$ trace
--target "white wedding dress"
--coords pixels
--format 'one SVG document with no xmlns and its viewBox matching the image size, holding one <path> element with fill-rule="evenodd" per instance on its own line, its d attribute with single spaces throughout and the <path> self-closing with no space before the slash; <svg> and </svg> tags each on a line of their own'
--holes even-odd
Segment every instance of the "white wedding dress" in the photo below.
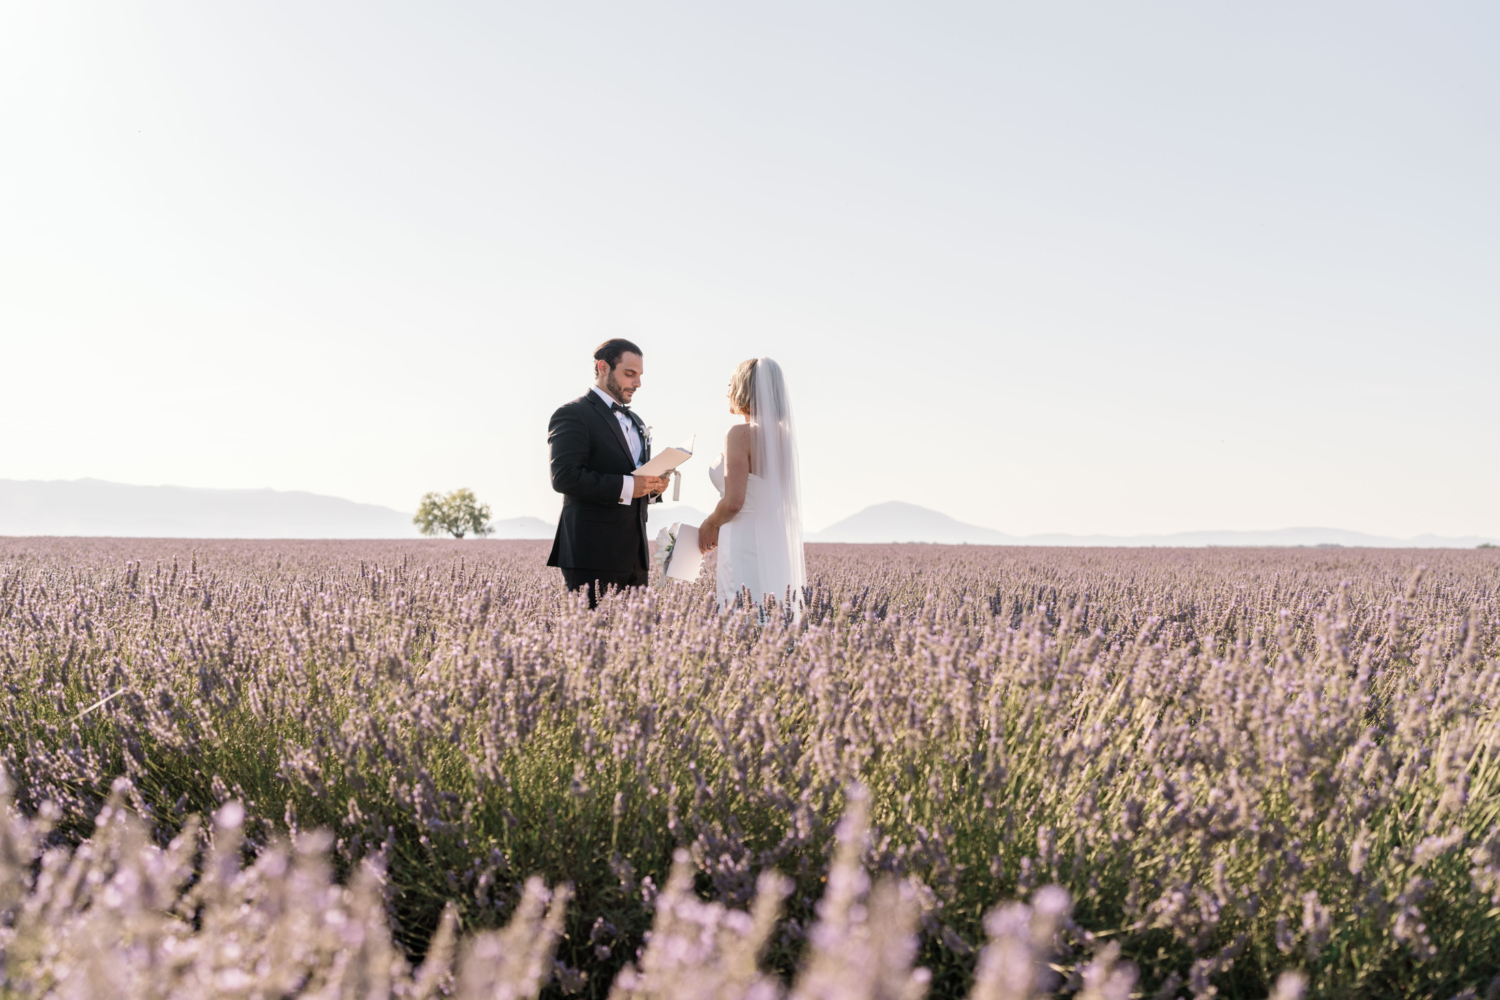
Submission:
<svg viewBox="0 0 1500 1000">
<path fill-rule="evenodd" d="M 736 598 L 747 587 L 754 600 L 771 591 L 762 589 L 754 521 L 758 496 L 762 482 L 760 477 L 752 473 L 748 477 L 744 504 L 736 516 L 721 527 L 719 537 L 717 571 L 717 592 L 721 608 L 732 606 Z M 722 497 L 725 491 L 725 457 L 721 454 L 709 470 L 710 479 Z"/>
<path fill-rule="evenodd" d="M 720 527 L 717 569 L 717 594 L 721 609 L 729 610 L 747 589 L 750 600 L 762 605 L 769 594 L 779 606 L 790 600 L 799 613 L 806 579 L 801 523 L 798 460 L 789 398 L 780 368 L 771 358 L 760 358 L 756 364 L 755 411 L 751 418 L 753 471 L 748 476 L 744 503 L 737 515 Z M 725 492 L 725 457 L 721 454 L 708 473 L 721 497 Z"/>
</svg>

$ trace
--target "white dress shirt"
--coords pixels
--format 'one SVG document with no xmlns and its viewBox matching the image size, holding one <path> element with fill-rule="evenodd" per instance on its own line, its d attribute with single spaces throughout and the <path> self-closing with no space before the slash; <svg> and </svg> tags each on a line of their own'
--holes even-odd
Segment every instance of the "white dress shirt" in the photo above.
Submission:
<svg viewBox="0 0 1500 1000">
<path fill-rule="evenodd" d="M 643 452 L 642 442 L 634 422 L 625 412 L 614 410 L 612 412 L 623 430 L 630 452 L 632 460 L 638 468 L 641 463 L 640 458 Z M 628 475 L 623 478 L 620 503 L 627 504 L 633 500 L 634 487 L 633 476 Z M 617 404 L 616 400 L 596 385 L 591 388 L 609 407 Z"/>
</svg>

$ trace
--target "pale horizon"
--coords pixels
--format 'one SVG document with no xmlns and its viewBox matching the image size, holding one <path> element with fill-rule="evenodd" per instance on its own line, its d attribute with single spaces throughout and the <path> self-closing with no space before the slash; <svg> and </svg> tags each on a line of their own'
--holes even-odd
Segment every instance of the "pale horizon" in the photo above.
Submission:
<svg viewBox="0 0 1500 1000">
<path fill-rule="evenodd" d="M 1047 539 L 1101 540 L 1100 544 L 1117 545 L 1135 538 L 1152 545 L 1165 538 L 1189 538 L 1176 544 L 1187 546 L 1232 544 L 1218 537 L 1205 542 L 1194 538 L 1240 535 L 1263 536 L 1261 540 L 1244 543 L 1252 545 L 1295 545 L 1326 544 L 1345 535 L 1362 535 L 1370 540 L 1455 543 L 1459 548 L 1500 542 L 1500 537 L 1479 535 L 1444 535 L 1426 532 L 1411 536 L 1386 536 L 1359 532 L 1336 525 L 1286 525 L 1248 529 L 1223 529 L 1205 525 L 1174 532 L 1117 535 L 1100 533 L 1046 532 L 1019 534 L 997 526 L 964 522 L 936 508 L 899 501 L 882 501 L 827 524 L 806 526 L 807 536 L 812 541 L 850 541 L 845 537 L 818 538 L 874 512 L 896 507 L 936 516 L 963 528 L 977 528 L 1019 540 L 1038 538 L 1041 544 L 1055 544 Z M 3 489 L 10 483 L 76 484 L 85 483 L 146 489 L 183 489 L 193 491 L 303 495 L 317 499 L 354 503 L 409 519 L 414 511 L 297 490 L 278 490 L 267 487 L 232 488 L 183 486 L 179 484 L 142 484 L 120 483 L 86 477 L 72 480 L 0 480 L 0 537 L 23 537 L 54 534 L 49 531 L 12 531 L 19 511 L 7 509 Z M 296 524 L 299 533 L 285 537 L 311 538 L 324 536 L 306 533 L 311 525 L 288 512 L 256 522 L 256 534 L 183 534 L 180 529 L 166 537 L 237 538 L 269 538 L 282 536 L 264 533 L 277 525 Z M 675 520 L 699 520 L 707 513 L 687 503 L 668 500 L 650 509 L 652 531 Z M 114 512 L 93 505 L 90 516 L 128 526 L 129 530 L 119 537 L 158 537 L 157 532 L 144 530 L 141 518 L 147 516 L 136 511 Z M 533 521 L 554 527 L 558 518 L 523 513 L 491 517 L 497 527 L 520 521 Z M 350 539 L 398 537 L 390 534 L 361 534 L 357 524 L 338 525 L 338 534 L 326 537 Z M 884 521 L 874 533 L 901 534 L 922 521 Z M 153 511 L 149 516 L 150 525 L 157 527 L 171 520 L 172 511 Z M 1302 532 L 1310 533 L 1311 541 L 1291 541 L 1280 537 Z M 1339 544 L 1361 545 L 1358 539 L 1343 539 Z M 326 511 L 315 523 L 330 523 Z M 887 538 L 883 540 L 903 541 L 936 539 Z M 501 533 L 496 538 L 521 537 Z M 987 544 L 978 540 L 963 544 Z M 894 532 L 888 530 L 892 524 L 898 526 Z M 63 535 L 80 535 L 75 530 Z M 415 537 L 415 525 L 408 525 Z M 862 533 L 869 534 L 867 523 Z"/>
<path fill-rule="evenodd" d="M 634 404 L 663 445 L 698 436 L 681 499 L 706 511 L 716 497 L 704 474 L 725 428 L 724 382 L 742 358 L 770 354 L 785 368 L 800 431 L 806 523 L 821 529 L 878 502 L 910 502 L 1006 534 L 1142 535 L 1320 526 L 1387 536 L 1500 536 L 1494 385 L 1500 362 L 1499 133 L 1500 71 L 1488 51 L 1500 11 L 1482 3 L 1271 5 L 1230 11 L 1174 2 L 1145 9 L 815 4 L 732 9 L 579 7 L 502 10 L 452 1 L 411 9 L 330 2 L 233 8 L 128 0 L 112 5 L 18 2 L 0 10 L 0 336 L 10 376 L 0 478 L 301 491 L 411 511 L 425 491 L 472 487 L 499 518 L 557 516 L 547 474 L 546 420 L 587 388 L 593 346 L 612 335 L 641 343 L 647 372 Z"/>
</svg>

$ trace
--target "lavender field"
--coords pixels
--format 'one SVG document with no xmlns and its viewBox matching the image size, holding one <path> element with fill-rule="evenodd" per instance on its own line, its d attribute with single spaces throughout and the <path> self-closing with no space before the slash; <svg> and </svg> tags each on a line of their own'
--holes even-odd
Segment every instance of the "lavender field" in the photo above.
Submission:
<svg viewBox="0 0 1500 1000">
<path fill-rule="evenodd" d="M 615 598 L 590 614 L 543 565 L 545 542 L 214 542 L 0 539 L 0 746 L 9 799 L 0 822 L 0 997 L 521 996 L 819 998 L 1224 996 L 1494 997 L 1500 947 L 1500 551 L 1082 550 L 916 546 L 810 546 L 807 613 L 718 616 L 707 582 Z"/>
</svg>

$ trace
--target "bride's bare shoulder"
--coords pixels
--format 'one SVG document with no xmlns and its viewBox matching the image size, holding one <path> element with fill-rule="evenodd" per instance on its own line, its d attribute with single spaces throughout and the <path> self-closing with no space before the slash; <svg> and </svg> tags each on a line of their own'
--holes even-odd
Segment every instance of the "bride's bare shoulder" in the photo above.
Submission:
<svg viewBox="0 0 1500 1000">
<path fill-rule="evenodd" d="M 740 423 L 731 426 L 726 435 L 726 446 L 730 448 L 748 448 L 750 444 L 750 435 L 751 429 L 748 424 Z"/>
</svg>

